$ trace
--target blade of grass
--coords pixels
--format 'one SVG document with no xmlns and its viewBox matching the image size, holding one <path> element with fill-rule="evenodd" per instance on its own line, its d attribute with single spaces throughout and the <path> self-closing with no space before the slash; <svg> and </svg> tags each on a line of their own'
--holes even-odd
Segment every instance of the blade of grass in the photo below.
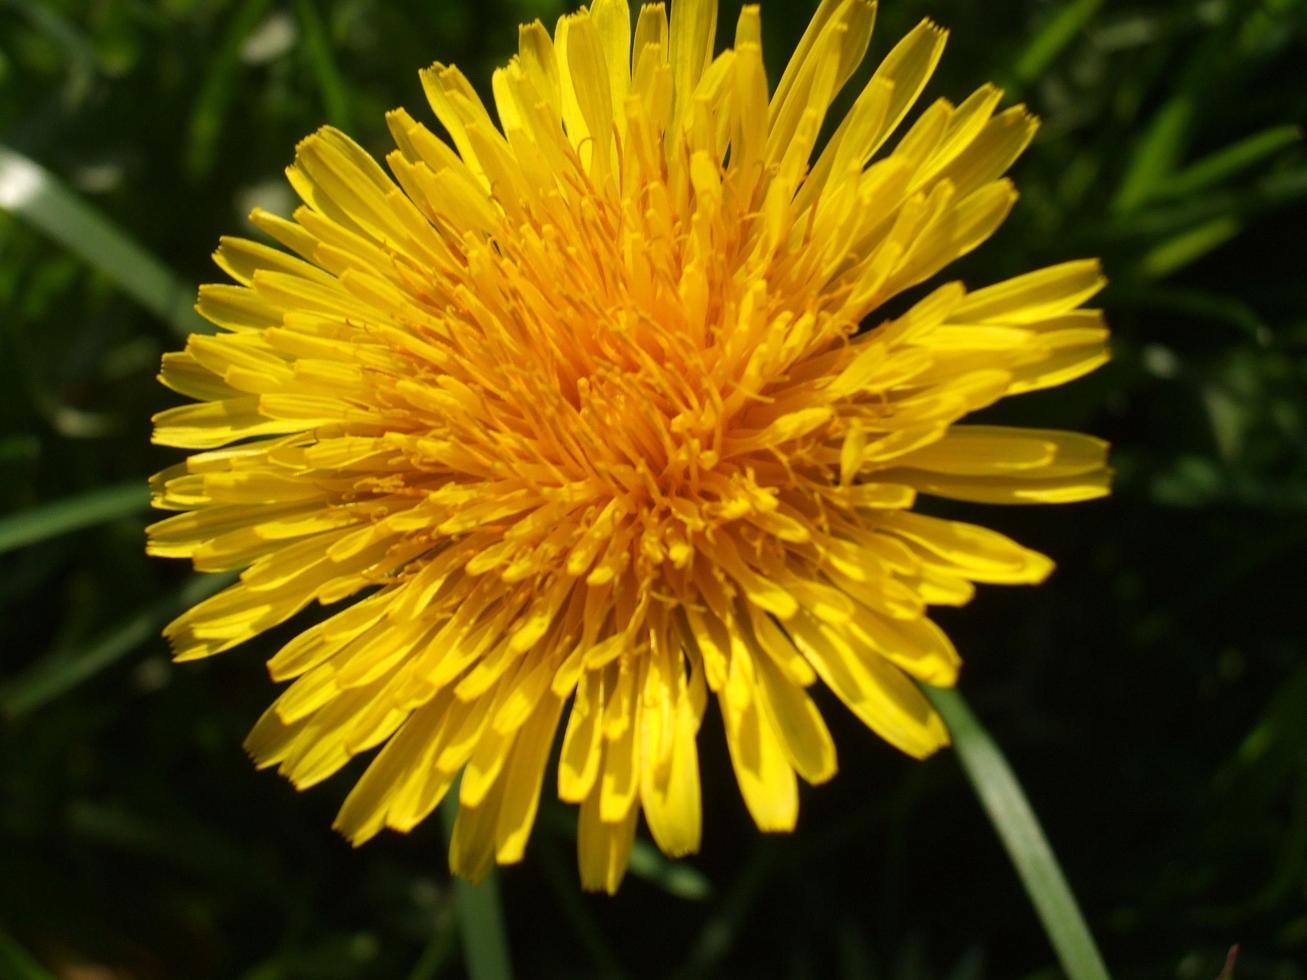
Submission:
<svg viewBox="0 0 1307 980">
<path fill-rule="evenodd" d="M 1271 335 L 1269 327 L 1253 308 L 1240 298 L 1202 290 L 1149 284 L 1143 285 L 1122 284 L 1113 294 L 1114 305 L 1118 308 L 1134 307 L 1148 310 L 1157 309 L 1226 324 L 1235 328 L 1247 338 L 1260 345 L 1265 344 Z"/>
<path fill-rule="evenodd" d="M 197 180 L 208 175 L 213 168 L 227 113 L 236 95 L 238 87 L 241 49 L 247 38 L 258 26 L 271 4 L 271 0 L 246 0 L 231 17 L 228 28 L 207 72 L 190 117 L 186 140 L 185 165 L 190 176 Z"/>
<path fill-rule="evenodd" d="M 0 438 L 0 464 L 8 464 L 36 459 L 40 454 L 41 444 L 37 437 L 29 433 L 20 433 Z"/>
<path fill-rule="evenodd" d="M 674 975 L 682 980 L 719 976 L 721 964 L 747 927 L 756 903 L 775 883 L 775 875 L 781 864 L 781 852 L 775 839 L 762 838 L 756 841 L 753 852 L 704 923 L 683 964 Z"/>
<path fill-rule="evenodd" d="M 7 146 L 0 144 L 0 207 L 30 223 L 111 279 L 135 300 L 183 335 L 195 331 L 213 332 L 193 309 L 195 289 L 182 281 L 135 240 L 41 166 Z"/>
<path fill-rule="evenodd" d="M 42 967 L 28 952 L 2 931 L 0 931 L 0 975 L 13 980 L 55 980 L 54 975 Z"/>
<path fill-rule="evenodd" d="M 1085 28 L 1103 4 L 1103 0 L 1075 0 L 1064 6 L 1046 22 L 1042 28 L 1027 44 L 1015 62 L 1014 76 L 1019 83 L 1026 85 L 1040 78 L 1061 53 Z"/>
<path fill-rule="evenodd" d="M 51 5 L 30 0 L 10 0 L 10 4 L 38 30 L 59 45 L 65 51 L 68 76 L 63 95 L 65 105 L 72 107 L 80 104 L 92 88 L 96 73 L 96 57 L 94 49 L 85 35 L 75 27 Z"/>
<path fill-rule="evenodd" d="M 577 885 L 575 865 L 564 858 L 557 837 L 543 833 L 534 846 L 561 914 L 571 925 L 578 945 L 589 954 L 596 976 L 612 980 L 623 980 L 627 975 L 600 925 L 591 914 Z"/>
<path fill-rule="evenodd" d="M 464 953 L 464 960 L 469 980 L 511 980 L 512 972 L 496 877 L 492 871 L 481 883 L 476 884 L 459 877 L 453 878 L 457 912 Z M 458 811 L 458 784 L 457 780 L 447 794 L 440 808 L 446 841 L 451 837 Z"/>
<path fill-rule="evenodd" d="M 209 884 L 230 894 L 233 889 L 243 895 L 266 895 L 279 885 L 277 869 L 263 860 L 264 855 L 247 847 L 245 842 L 217 831 L 183 806 L 161 810 L 158 805 L 145 806 L 130 802 L 100 800 L 80 795 L 69 800 L 61 813 L 60 833 L 73 853 L 111 851 L 134 858 L 142 867 L 159 858 L 182 874 L 196 874 Z"/>
<path fill-rule="evenodd" d="M 1302 140 L 1302 130 L 1297 126 L 1290 125 L 1270 128 L 1213 153 L 1196 162 L 1170 178 L 1152 195 L 1158 199 L 1170 199 L 1183 198 L 1216 185 L 1262 162 L 1281 150 Z"/>
<path fill-rule="evenodd" d="M 34 711 L 111 666 L 155 636 L 162 625 L 178 613 L 215 593 L 235 580 L 232 574 L 207 574 L 195 576 L 173 594 L 137 612 L 108 631 L 98 640 L 82 651 L 62 654 L 52 654 L 37 661 L 33 667 L 0 691 L 0 715 L 16 718 Z"/>
<path fill-rule="evenodd" d="M 1116 214 L 1127 214 L 1149 201 L 1172 174 L 1188 143 L 1195 112 L 1195 101 L 1189 92 L 1182 91 L 1171 98 L 1156 114 L 1132 150 L 1129 162 L 1111 206 Z"/>
<path fill-rule="evenodd" d="M 1307 197 L 1307 166 L 1270 173 L 1251 184 L 1237 189 L 1211 189 L 1190 199 L 1144 209 L 1104 224 L 1103 234 L 1091 236 L 1097 248 L 1106 250 L 1118 247 L 1121 239 L 1132 239 L 1147 243 L 1159 241 L 1167 236 L 1179 235 L 1207 221 L 1227 217 L 1249 222 L 1258 216 L 1294 205 Z"/>
<path fill-rule="evenodd" d="M 1010 857 L 1063 967 L 1070 980 L 1109 980 L 1109 974 L 1053 852 L 1013 772 L 991 736 L 978 721 L 959 692 L 923 685 L 923 690 L 948 725 L 962 767 Z"/>
<path fill-rule="evenodd" d="M 118 484 L 41 505 L 0 517 L 0 554 L 100 523 L 142 512 L 148 508 L 150 491 L 142 480 Z"/>
<path fill-rule="evenodd" d="M 690 901 L 702 901 L 710 896 L 712 889 L 708 879 L 697 869 L 683 862 L 670 860 L 647 840 L 637 839 L 633 844 L 629 861 L 629 870 L 631 874 L 657 885 L 673 896 Z"/>
<path fill-rule="evenodd" d="M 447 928 L 439 928 L 428 942 L 408 977 L 408 980 L 433 980 L 440 975 L 456 953 L 458 936 L 456 928 L 452 924 Z"/>
<path fill-rule="evenodd" d="M 1234 217 L 1218 217 L 1161 242 L 1138 259 L 1137 270 L 1144 279 L 1162 279 L 1197 261 L 1238 235 L 1244 226 Z"/>
<path fill-rule="evenodd" d="M 327 30 L 316 4 L 311 0 L 296 0 L 296 11 L 310 64 L 322 95 L 327 118 L 336 127 L 347 131 L 352 128 L 347 90 L 334 59 Z"/>
</svg>

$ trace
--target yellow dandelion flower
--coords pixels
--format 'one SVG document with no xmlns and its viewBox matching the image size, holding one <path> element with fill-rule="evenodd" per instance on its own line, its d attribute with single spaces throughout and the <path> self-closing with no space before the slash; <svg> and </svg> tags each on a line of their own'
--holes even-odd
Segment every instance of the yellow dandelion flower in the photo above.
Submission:
<svg viewBox="0 0 1307 980">
<path fill-rule="evenodd" d="M 155 506 L 179 513 L 149 528 L 151 553 L 191 559 L 199 571 L 243 570 L 239 582 L 184 614 L 165 630 L 180 661 L 221 653 L 317 603 L 355 602 L 299 634 L 269 660 L 273 680 L 292 681 L 248 737 L 250 754 L 304 789 L 377 748 L 335 823 L 354 842 L 422 822 L 461 776 L 450 866 L 470 878 L 523 856 L 558 728 L 557 795 L 579 806 L 579 869 L 585 887 L 615 890 L 625 870 L 639 813 L 667 855 L 695 852 L 702 833 L 696 734 L 710 699 L 717 700 L 742 798 L 762 831 L 791 830 L 798 814 L 797 779 L 820 784 L 837 770 L 833 740 L 806 689 L 819 680 L 876 734 L 917 758 L 948 743 L 947 731 L 914 682 L 953 685 L 959 658 L 927 607 L 966 603 L 975 583 L 1039 583 L 1052 562 L 991 530 L 911 512 L 917 493 L 991 503 L 1070 502 L 1106 493 L 1105 444 L 1082 434 L 955 423 L 999 398 L 1075 379 L 1107 359 L 1102 316 L 1079 306 L 1104 284 L 1094 260 L 1057 265 L 974 291 L 948 282 L 891 319 L 876 310 L 988 238 L 1017 199 L 1004 173 L 1032 138 L 1037 121 L 987 85 L 957 105 L 937 100 L 882 154 L 927 81 L 944 47 L 945 31 L 925 21 L 891 49 L 828 141 L 818 147 L 825 114 L 867 51 L 876 5 L 870 0 L 824 0 L 774 91 L 764 73 L 757 6 L 742 8 L 732 48 L 713 57 L 716 0 L 645 4 L 632 27 L 626 0 L 597 0 L 548 31 L 538 22 L 520 28 L 520 53 L 492 76 L 497 123 L 459 70 L 437 63 L 420 76 L 447 143 L 401 109 L 387 116 L 396 145 L 383 168 L 344 134 L 326 127 L 300 143 L 287 176 L 303 203 L 289 220 L 256 210 L 251 221 L 283 248 L 224 237 L 215 260 L 237 284 L 204 286 L 197 309 L 222 330 L 163 358 L 162 382 L 196 402 L 157 415 L 156 442 L 199 451 L 153 479 Z"/>
</svg>

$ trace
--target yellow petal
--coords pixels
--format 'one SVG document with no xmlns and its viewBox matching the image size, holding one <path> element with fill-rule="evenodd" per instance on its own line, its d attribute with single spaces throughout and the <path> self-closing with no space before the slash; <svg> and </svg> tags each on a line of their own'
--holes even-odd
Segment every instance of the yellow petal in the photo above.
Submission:
<svg viewBox="0 0 1307 980">
<path fill-rule="evenodd" d="M 1102 470 L 1106 466 L 1107 443 L 1091 436 L 1071 432 L 991 426 L 953 426 L 940 441 L 896 460 L 899 465 L 965 476 L 999 476 L 1010 473 L 1042 477 L 1069 476 Z"/>
<path fill-rule="evenodd" d="M 640 744 L 638 720 L 639 699 L 632 697 L 630 711 L 634 716 L 622 729 L 618 736 L 609 740 L 603 757 L 601 773 L 598 781 L 600 805 L 600 818 L 607 823 L 616 823 L 622 821 L 633 806 L 638 789 L 640 760 Z"/>
<path fill-rule="evenodd" d="M 571 117 L 574 121 L 578 114 L 584 125 L 576 126 L 577 132 L 569 131 L 574 143 L 580 147 L 583 161 L 587 161 L 595 180 L 600 182 L 612 167 L 611 140 L 614 112 L 609 71 L 605 61 L 604 42 L 592 16 L 582 13 L 566 18 L 567 28 L 559 42 L 562 56 L 560 65 L 566 119 L 569 113 L 568 106 L 576 105 Z"/>
<path fill-rule="evenodd" d="M 502 776 L 505 786 L 497 818 L 496 831 L 496 861 L 506 864 L 521 860 L 537 812 L 545 765 L 554 740 L 554 733 L 562 705 L 561 700 L 547 693 L 525 726 L 515 744 L 512 757 Z"/>
<path fill-rule="evenodd" d="M 954 476 L 904 468 L 884 471 L 883 478 L 910 484 L 921 492 L 954 499 L 983 503 L 1006 504 L 1050 504 L 1078 502 L 1106 496 L 1110 491 L 1111 472 L 1106 470 L 1091 473 L 1045 478 L 989 477 Z"/>
<path fill-rule="evenodd" d="M 611 90 L 611 104 L 615 110 L 623 106 L 629 89 L 631 66 L 631 33 L 630 10 L 627 0 L 594 0 L 590 6 L 591 16 L 601 40 L 606 71 Z"/>
<path fill-rule="evenodd" d="M 1053 565 L 1045 556 L 1024 547 L 995 531 L 974 525 L 915 514 L 899 513 L 885 516 L 885 523 L 894 533 L 924 548 L 940 563 L 975 581 L 1010 583 L 1039 583 L 1051 572 Z"/>
<path fill-rule="evenodd" d="M 948 733 L 942 721 L 915 685 L 896 668 L 868 650 L 859 651 L 840 633 L 801 616 L 791 625 L 797 644 L 827 686 L 865 723 L 885 739 L 908 754 L 922 758 L 948 743 Z"/>
<path fill-rule="evenodd" d="M 489 797 L 497 794 L 496 786 L 519 732 L 502 733 L 489 726 L 482 728 L 474 750 L 463 773 L 459 794 L 461 807 L 481 808 Z M 480 710 L 490 713 L 488 704 Z"/>
<path fill-rule="evenodd" d="M 683 118 L 704 70 L 711 60 L 717 21 L 717 0 L 679 0 L 671 5 L 669 41 L 670 61 L 673 72 L 675 100 L 674 119 Z"/>
<path fill-rule="evenodd" d="M 673 740 L 670 763 L 665 774 L 659 774 L 653 760 L 656 738 L 651 725 L 646 729 L 641 754 L 642 765 L 640 798 L 650 831 L 661 850 L 669 856 L 678 857 L 697 851 L 700 844 L 702 821 L 699 768 L 696 741 L 697 721 L 687 693 L 672 706 L 666 722 L 671 730 L 663 735 Z M 652 718 L 655 714 L 647 709 L 642 716 Z"/>
<path fill-rule="evenodd" d="M 600 770 L 603 750 L 601 717 L 602 713 L 602 671 L 590 671 L 583 674 L 570 714 L 558 763 L 558 797 L 567 802 L 580 803 L 589 795 Z"/>
<path fill-rule="evenodd" d="M 837 766 L 834 742 L 816 706 L 803 690 L 788 679 L 765 657 L 755 662 L 763 696 L 760 700 L 766 720 L 777 736 L 791 765 L 808 782 L 814 784 L 825 782 L 835 774 Z"/>
<path fill-rule="evenodd" d="M 581 806 L 578 823 L 577 849 L 582 888 L 588 891 L 604 891 L 615 895 L 628 866 L 638 812 L 633 806 L 621 821 L 616 823 L 605 822 L 600 819 L 600 790 L 597 785 Z"/>
<path fill-rule="evenodd" d="M 766 832 L 789 831 L 795 827 L 798 810 L 797 784 L 794 771 L 772 727 L 763 716 L 755 699 L 746 706 L 735 705 L 732 698 L 719 694 L 718 700 L 723 714 L 730 758 L 746 805 L 759 829 Z M 738 669 L 733 659 L 732 673 Z"/>
<path fill-rule="evenodd" d="M 371 838 L 384 827 L 390 799 L 401 781 L 414 770 L 440 720 L 439 711 L 429 709 L 416 712 L 387 743 L 373 760 L 347 797 L 333 825 L 356 846 Z"/>
<path fill-rule="evenodd" d="M 451 838 L 449 850 L 450 870 L 455 874 L 475 882 L 480 882 L 493 867 L 495 854 L 495 833 L 502 788 L 498 787 L 480 807 L 472 808 L 460 803 Z"/>
<path fill-rule="evenodd" d="M 971 293 L 957 311 L 955 319 L 959 322 L 983 322 L 1026 323 L 1048 318 L 1073 309 L 1102 289 L 1106 283 L 1098 260 L 1079 260 L 1058 265 L 1022 275 Z"/>
</svg>

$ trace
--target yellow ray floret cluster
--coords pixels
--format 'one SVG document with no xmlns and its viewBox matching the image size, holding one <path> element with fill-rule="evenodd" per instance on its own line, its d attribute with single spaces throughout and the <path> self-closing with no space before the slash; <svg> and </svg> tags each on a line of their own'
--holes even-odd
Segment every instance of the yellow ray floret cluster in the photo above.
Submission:
<svg viewBox="0 0 1307 980">
<path fill-rule="evenodd" d="M 764 74 L 757 7 L 740 12 L 733 48 L 713 57 L 716 0 L 644 5 L 632 27 L 625 0 L 598 0 L 546 31 L 538 22 L 521 28 L 519 54 L 492 78 L 497 124 L 460 71 L 437 63 L 420 76 L 448 143 L 402 110 L 391 112 L 388 172 L 341 132 L 325 128 L 300 144 L 288 178 L 303 202 L 290 221 L 258 210 L 251 220 L 283 248 L 224 238 L 215 259 L 237 284 L 204 286 L 198 310 L 222 330 L 164 358 L 163 382 L 196 402 L 157 415 L 157 442 L 199 451 L 153 479 L 155 506 L 178 513 L 150 528 L 150 551 L 212 571 L 243 569 L 238 583 L 187 612 L 166 629 L 181 661 L 223 652 L 317 603 L 357 600 L 291 639 L 268 663 L 275 681 L 293 681 L 248 737 L 252 756 L 306 788 L 378 747 L 336 821 L 354 842 L 422 822 L 461 776 L 451 867 L 470 877 L 523 856 L 558 728 L 557 795 L 579 806 L 579 863 L 584 886 L 614 890 L 623 877 L 639 813 L 668 855 L 694 852 L 702 836 L 696 734 L 710 698 L 717 700 L 742 797 L 761 830 L 787 831 L 797 820 L 797 777 L 816 784 L 836 772 L 833 740 L 806 689 L 819 680 L 874 731 L 908 754 L 925 757 L 949 736 L 913 681 L 952 685 L 959 659 L 926 607 L 967 602 L 976 583 L 1038 583 L 1052 563 L 989 529 L 911 513 L 917 492 L 990 503 L 1071 502 L 1106 493 L 1105 444 L 1080 434 L 954 423 L 1005 396 L 1066 382 L 1106 360 L 1106 332 L 1098 312 L 1079 308 L 1103 283 L 1095 261 L 1062 264 L 975 291 L 949 282 L 890 320 L 876 309 L 978 245 L 1001 224 L 1017 196 L 1003 174 L 1032 138 L 1036 120 L 988 85 L 958 104 L 936 101 L 882 154 L 934 69 L 946 34 L 927 21 L 892 48 L 830 138 L 817 147 L 826 112 L 867 51 L 876 6 L 867 0 L 824 0 L 774 91 Z"/>
</svg>

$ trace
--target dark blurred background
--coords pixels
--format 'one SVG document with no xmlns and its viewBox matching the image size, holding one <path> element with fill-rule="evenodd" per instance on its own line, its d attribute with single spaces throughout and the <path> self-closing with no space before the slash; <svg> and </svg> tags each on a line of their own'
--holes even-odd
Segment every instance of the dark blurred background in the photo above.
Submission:
<svg viewBox="0 0 1307 980">
<path fill-rule="evenodd" d="M 1294 124 L 1307 118 L 1307 5 L 1301 0 L 882 0 L 873 60 L 924 15 L 954 29 L 944 61 L 926 96 L 959 99 L 992 78 L 1045 119 L 1040 136 L 1014 171 L 1023 198 L 1006 226 L 956 273 L 972 285 L 1072 257 L 1101 255 L 1113 283 L 1102 299 L 1114 329 L 1114 363 L 1070 387 L 1011 400 L 992 418 L 1097 433 L 1113 441 L 1117 491 L 1109 500 L 1066 508 L 952 508 L 1053 555 L 1061 569 L 1039 590 L 983 587 L 972 606 L 939 615 L 966 658 L 962 690 L 1011 757 L 1117 978 L 1212 980 L 1230 943 L 1243 943 L 1237 980 L 1307 978 L 1307 664 L 1302 626 L 1307 556 L 1307 155 Z M 304 794 L 248 763 L 240 740 L 274 694 L 263 667 L 275 635 L 205 663 L 172 666 L 157 629 L 200 589 L 183 566 L 142 555 L 143 495 L 129 485 L 181 456 L 149 445 L 148 415 L 176 400 L 152 380 L 161 353 L 181 345 L 179 327 L 153 315 L 28 220 L 0 210 L 0 794 L 0 977 L 121 978 L 425 978 L 463 974 L 439 820 L 353 851 L 329 826 L 357 767 Z M 457 63 L 482 91 L 515 44 L 517 23 L 564 12 L 558 0 L 0 0 L 0 143 L 38 162 L 190 284 L 220 277 L 207 258 L 219 234 L 249 231 L 244 216 L 255 203 L 286 213 L 293 203 L 281 174 L 299 138 L 329 120 L 381 155 L 389 147 L 382 112 L 398 104 L 429 120 L 416 72 L 434 60 Z M 525 863 L 498 876 L 519 976 L 878 978 L 885 980 L 1057 978 L 1052 950 L 951 753 L 919 765 L 893 752 L 827 699 L 843 770 L 831 784 L 807 791 L 794 837 L 762 838 L 747 821 L 712 715 L 703 734 L 706 830 L 702 855 L 671 868 L 644 849 L 616 899 L 578 893 L 570 812 L 547 801 Z M 764 0 L 764 30 L 773 80 L 813 9 L 813 0 Z M 32 508 L 79 495 L 114 518 L 58 537 L 31 522 Z M 74 249 L 90 240 L 56 213 L 52 220 Z M 721 41 L 729 40 L 739 5 L 723 3 Z"/>
</svg>

